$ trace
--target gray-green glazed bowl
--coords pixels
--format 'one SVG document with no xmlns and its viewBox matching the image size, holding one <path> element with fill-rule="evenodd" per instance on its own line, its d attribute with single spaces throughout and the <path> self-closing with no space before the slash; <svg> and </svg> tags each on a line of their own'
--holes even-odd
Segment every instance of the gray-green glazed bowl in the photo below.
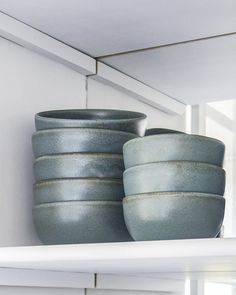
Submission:
<svg viewBox="0 0 236 295">
<path fill-rule="evenodd" d="M 37 205 L 33 210 L 33 214 L 36 230 L 41 241 L 46 244 L 57 244 L 90 243 L 115 242 L 129 241 L 132 239 L 129 235 L 124 222 L 122 204 L 121 202 L 85 201 L 71 201 L 66 202 L 60 202 Z"/>
<path fill-rule="evenodd" d="M 181 134 L 162 134 L 158 135 L 154 135 L 141 138 L 133 139 L 126 143 L 123 148 L 125 167 L 127 168 L 142 164 L 163 161 L 191 161 L 202 162 L 216 165 L 222 167 L 225 149 L 225 145 L 221 141 L 211 138 L 197 135 Z"/>
<path fill-rule="evenodd" d="M 128 141 L 137 137 L 135 134 L 130 133 L 121 131 L 113 130 L 98 129 L 86 128 L 62 128 L 60 129 L 56 129 L 42 130 L 34 133 L 32 137 L 32 142 L 34 154 L 36 158 L 42 156 L 47 155 L 69 153 L 75 153 L 79 152 L 86 153 L 107 153 L 122 154 L 123 144 Z"/>
<path fill-rule="evenodd" d="M 70 110 L 57 110 L 41 112 L 35 115 L 35 119 L 36 129 L 39 130 L 43 129 L 66 128 L 76 127 L 77 128 L 92 128 L 105 129 L 118 130 L 133 133 L 139 136 L 144 136 L 146 128 L 147 123 L 146 119 L 146 115 L 142 113 L 129 111 L 120 110 L 98 109 L 72 109 Z"/>
<path fill-rule="evenodd" d="M 190 239 L 195 238 L 214 238 L 220 231 L 224 216 L 225 200 L 222 196 L 213 195 L 211 194 L 189 193 L 153 193 L 151 194 L 146 194 L 133 196 L 124 198 L 123 203 L 125 222 L 131 236 L 137 241 L 150 240 Z"/>
<path fill-rule="evenodd" d="M 39 158 L 35 160 L 34 165 L 34 173 L 36 181 L 40 181 L 49 179 L 72 178 L 112 178 L 121 179 L 124 170 L 123 157 L 122 155 L 112 154 L 104 154 L 100 153 L 94 154 L 88 154 L 79 153 L 75 154 L 68 154 L 58 155 L 44 156 Z"/>
<path fill-rule="evenodd" d="M 34 185 L 34 198 L 35 204 L 48 203 L 54 202 L 69 201 L 122 201 L 124 195 L 123 184 L 121 180 L 112 179 L 92 178 L 76 178 L 72 179 L 62 179 L 43 181 L 39 182 Z"/>
<path fill-rule="evenodd" d="M 155 135 L 166 134 L 173 134 L 177 133 L 175 134 L 181 133 L 179 134 L 184 134 L 184 132 L 179 131 L 171 129 L 161 128 L 149 128 L 151 129 L 147 129 L 145 133 L 145 136 Z"/>
<path fill-rule="evenodd" d="M 153 192 L 196 192 L 211 193 L 220 195 L 224 195 L 225 183 L 225 171 L 221 168 L 214 165 L 203 163 L 183 161 L 174 161 L 170 162 L 160 162 L 141 165 L 129 168 L 124 173 L 123 178 L 125 193 L 126 196 L 139 194 Z"/>
</svg>

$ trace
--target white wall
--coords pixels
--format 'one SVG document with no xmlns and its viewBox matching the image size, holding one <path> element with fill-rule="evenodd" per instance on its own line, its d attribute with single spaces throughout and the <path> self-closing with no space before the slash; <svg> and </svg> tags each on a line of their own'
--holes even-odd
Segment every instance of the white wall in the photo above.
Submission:
<svg viewBox="0 0 236 295">
<path fill-rule="evenodd" d="M 142 112 L 148 115 L 148 128 L 157 127 L 171 128 L 179 130 L 185 130 L 185 115 L 179 116 L 170 115 L 159 110 L 136 99 L 109 86 L 103 84 L 97 81 L 90 77 L 88 80 L 88 108 L 99 108 L 120 109 L 136 111 Z"/>
<path fill-rule="evenodd" d="M 0 123 L 1 127 L 0 156 L 0 198 L 1 202 L 0 209 L 0 246 L 34 245 L 39 243 L 34 229 L 31 212 L 32 207 L 33 159 L 31 145 L 31 135 L 34 130 L 34 114 L 43 110 L 66 108 L 86 108 L 86 95 L 89 108 L 113 108 L 135 110 L 147 113 L 149 121 L 149 127 L 164 127 L 185 130 L 185 116 L 171 116 L 141 102 L 113 88 L 88 78 L 88 92 L 86 93 L 86 78 L 80 74 L 55 62 L 8 41 L 0 38 L 0 90 L 1 110 Z"/>
<path fill-rule="evenodd" d="M 32 193 L 33 173 L 32 169 L 33 159 L 31 145 L 31 135 L 34 130 L 34 114 L 42 110 L 62 108 L 84 108 L 86 95 L 85 88 L 85 77 L 55 62 L 34 53 L 4 39 L 0 39 L 0 91 L 1 109 L 0 124 L 1 128 L 0 155 L 0 201 L 0 246 L 21 245 L 28 245 L 39 243 L 36 237 L 32 221 L 31 211 L 32 203 Z"/>
</svg>

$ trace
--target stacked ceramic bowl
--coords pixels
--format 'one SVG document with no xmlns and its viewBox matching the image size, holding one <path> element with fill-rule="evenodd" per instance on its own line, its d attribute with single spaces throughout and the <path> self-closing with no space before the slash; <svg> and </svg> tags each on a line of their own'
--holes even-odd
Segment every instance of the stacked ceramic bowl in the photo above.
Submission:
<svg viewBox="0 0 236 295">
<path fill-rule="evenodd" d="M 34 193 L 35 204 L 33 213 L 36 229 L 42 242 L 49 244 L 104 242 L 126 241 L 131 239 L 124 222 L 122 206 L 122 200 L 124 196 L 122 176 L 124 169 L 122 150 L 124 143 L 139 136 L 144 136 L 146 124 L 146 116 L 140 113 L 116 110 L 63 110 L 61 111 L 50 111 L 37 114 L 35 119 L 37 132 L 33 134 L 32 141 L 35 158 L 34 169 L 35 178 Z"/>
<path fill-rule="evenodd" d="M 125 221 L 129 232 L 135 240 L 150 240 L 173 239 L 196 238 L 206 238 L 215 237 L 220 230 L 224 215 L 225 201 L 223 197 L 225 186 L 225 172 L 222 168 L 224 153 L 224 144 L 216 139 L 200 136 L 168 131 L 164 132 L 157 129 L 147 132 L 148 136 L 131 140 L 125 144 L 123 149 L 125 165 L 124 180 L 124 185 L 126 198 L 123 201 Z"/>
</svg>

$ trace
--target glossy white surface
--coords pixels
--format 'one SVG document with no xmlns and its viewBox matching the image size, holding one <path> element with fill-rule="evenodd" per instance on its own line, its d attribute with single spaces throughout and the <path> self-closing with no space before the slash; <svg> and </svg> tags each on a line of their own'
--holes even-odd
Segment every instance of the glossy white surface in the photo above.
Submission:
<svg viewBox="0 0 236 295">
<path fill-rule="evenodd" d="M 98 244 L 91 244 L 69 245 L 26 247 L 0 248 L 0 267 L 20 268 L 40 270 L 45 270 L 68 271 L 72 272 L 130 274 L 161 273 L 184 273 L 186 277 L 189 272 L 236 272 L 236 238 L 230 239 L 217 239 L 185 240 L 142 242 L 137 242 Z"/>
<path fill-rule="evenodd" d="M 187 104 L 199 104 L 217 100 L 235 99 L 236 95 L 236 86 L 235 82 L 236 76 L 236 35 L 229 36 L 188 43 L 133 53 L 109 57 L 102 59 L 103 62 L 144 83 L 174 98 Z"/>
<path fill-rule="evenodd" d="M 199 1 L 177 0 L 173 1 L 169 0 L 121 0 L 117 1 L 103 0 L 96 1 L 78 0 L 33 0 L 29 1 L 25 0 L 0 0 L 0 10 L 76 48 L 93 56 L 98 56 L 131 50 L 149 47 L 199 38 L 220 34 L 230 33 L 236 30 L 236 20 L 235 16 L 236 4 L 235 0 L 203 0 Z"/>
</svg>

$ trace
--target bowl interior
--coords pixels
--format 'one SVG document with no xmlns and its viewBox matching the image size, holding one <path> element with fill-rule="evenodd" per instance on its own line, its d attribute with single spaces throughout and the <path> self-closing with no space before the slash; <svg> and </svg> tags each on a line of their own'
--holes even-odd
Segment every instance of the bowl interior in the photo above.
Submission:
<svg viewBox="0 0 236 295">
<path fill-rule="evenodd" d="M 166 134 L 176 134 L 181 133 L 179 134 L 184 134 L 186 133 L 177 130 L 162 128 L 149 128 L 151 129 L 147 129 L 145 133 L 145 136 L 153 135 Z"/>
</svg>

